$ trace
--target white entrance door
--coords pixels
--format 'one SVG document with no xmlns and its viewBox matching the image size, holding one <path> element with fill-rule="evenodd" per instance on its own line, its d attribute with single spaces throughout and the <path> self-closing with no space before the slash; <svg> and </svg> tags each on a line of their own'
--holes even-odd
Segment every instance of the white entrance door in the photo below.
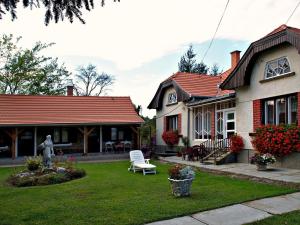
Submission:
<svg viewBox="0 0 300 225">
<path fill-rule="evenodd" d="M 225 138 L 230 138 L 230 136 L 234 135 L 236 132 L 236 118 L 235 111 L 228 111 L 226 112 L 225 113 Z"/>
</svg>

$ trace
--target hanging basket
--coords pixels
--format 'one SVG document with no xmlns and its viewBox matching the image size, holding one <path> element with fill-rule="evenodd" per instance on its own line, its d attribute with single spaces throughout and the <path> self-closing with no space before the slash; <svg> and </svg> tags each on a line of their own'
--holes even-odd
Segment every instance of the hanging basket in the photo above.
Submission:
<svg viewBox="0 0 300 225">
<path fill-rule="evenodd" d="M 172 193 L 174 196 L 179 197 L 190 196 L 191 192 L 191 187 L 193 179 L 176 180 L 169 178 L 167 179 L 170 181 Z"/>
</svg>

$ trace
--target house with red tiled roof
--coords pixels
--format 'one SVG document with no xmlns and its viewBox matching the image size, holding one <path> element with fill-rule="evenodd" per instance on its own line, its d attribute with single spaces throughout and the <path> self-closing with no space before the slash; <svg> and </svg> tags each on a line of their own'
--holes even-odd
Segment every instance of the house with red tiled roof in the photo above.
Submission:
<svg viewBox="0 0 300 225">
<path fill-rule="evenodd" d="M 19 95 L 0 95 L 0 157 L 10 157 L 15 158 L 21 156 L 32 156 L 38 154 L 38 145 L 45 139 L 46 135 L 50 134 L 54 143 L 55 149 L 63 151 L 63 153 L 75 153 L 86 154 L 94 152 L 103 152 L 110 149 L 104 148 L 107 142 L 116 144 L 120 147 L 122 143 L 130 143 L 131 148 L 138 148 L 138 133 L 137 129 L 144 121 L 136 112 L 130 97 L 88 96 L 73 96 L 73 86 L 68 86 L 67 96 L 41 96 Z"/>
<path fill-rule="evenodd" d="M 195 145 L 218 136 L 218 138 L 226 138 L 235 133 L 235 92 L 231 90 L 223 90 L 218 87 L 227 77 L 234 68 L 239 60 L 240 55 L 240 51 L 235 51 L 231 53 L 231 68 L 221 74 L 214 76 L 203 74 L 198 74 L 177 72 L 161 83 L 148 107 L 150 109 L 156 109 L 156 126 L 157 132 L 156 140 L 158 148 L 163 148 L 167 145 L 162 138 L 163 131 L 177 130 L 180 136 L 188 137 L 190 145 Z"/>
<path fill-rule="evenodd" d="M 249 162 L 249 158 L 253 155 L 254 151 L 251 142 L 251 136 L 255 134 L 256 129 L 262 125 L 273 124 L 277 125 L 282 124 L 295 124 L 300 125 L 300 29 L 287 26 L 288 25 L 281 25 L 267 35 L 252 43 L 250 45 L 237 65 L 231 72 L 221 85 L 221 89 L 235 91 L 236 95 L 236 132 L 243 137 L 245 145 L 245 150 L 240 153 L 238 159 L 241 162 Z M 277 165 L 283 167 L 287 167 L 300 169 L 300 153 L 294 153 L 279 160 Z"/>
<path fill-rule="evenodd" d="M 162 132 L 177 129 L 180 135 L 188 137 L 191 146 L 200 144 L 211 153 L 203 159 L 215 158 L 210 162 L 217 163 L 218 158 L 227 161 L 229 153 L 230 142 L 228 138 L 235 133 L 241 136 L 245 144 L 244 150 L 238 153 L 237 162 L 249 162 L 251 156 L 255 153 L 251 141 L 257 128 L 263 125 L 295 124 L 299 126 L 300 120 L 300 29 L 282 25 L 260 39 L 251 43 L 241 59 L 238 51 L 231 52 L 232 66 L 226 72 L 214 77 L 198 74 L 177 73 L 161 83 L 148 108 L 156 109 L 157 135 L 157 146 L 166 146 L 162 138 Z M 279 158 L 275 166 L 300 169 L 300 152 L 295 152 L 283 158 Z"/>
</svg>

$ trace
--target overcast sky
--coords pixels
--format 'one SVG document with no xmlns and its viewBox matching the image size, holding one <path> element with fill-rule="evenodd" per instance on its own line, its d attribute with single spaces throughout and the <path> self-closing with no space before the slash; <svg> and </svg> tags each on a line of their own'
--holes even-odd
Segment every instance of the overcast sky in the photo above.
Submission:
<svg viewBox="0 0 300 225">
<path fill-rule="evenodd" d="M 44 54 L 58 57 L 73 73 L 78 66 L 92 63 L 97 65 L 99 72 L 104 71 L 115 76 L 116 81 L 108 95 L 121 95 L 130 96 L 134 103 L 142 105 L 144 115 L 154 116 L 155 110 L 147 110 L 147 106 L 152 98 L 160 82 L 177 71 L 177 64 L 181 56 L 187 49 L 189 44 L 193 44 L 200 61 L 210 41 L 227 0 L 123 0 L 119 3 L 113 3 L 113 0 L 108 0 L 105 7 L 100 7 L 100 0 L 94 0 L 96 7 L 92 12 L 83 13 L 87 24 L 81 24 L 78 20 L 71 24 L 66 20 L 57 24 L 53 23 L 46 27 L 44 23 L 44 10 L 18 9 L 18 20 L 11 22 L 10 17 L 6 16 L 0 22 L 0 33 L 12 34 L 23 37 L 21 44 L 25 47 L 32 46 L 35 41 L 50 42 L 56 42 L 54 46 L 48 49 Z M 251 42 L 267 34 L 280 25 L 284 24 L 299 0 L 231 0 L 218 32 L 217 37 L 204 62 L 209 65 L 216 63 L 224 70 L 228 69 L 230 64 L 230 52 L 234 50 L 240 50 L 244 52 Z M 300 28 L 300 7 L 295 13 L 288 25 Z"/>
</svg>

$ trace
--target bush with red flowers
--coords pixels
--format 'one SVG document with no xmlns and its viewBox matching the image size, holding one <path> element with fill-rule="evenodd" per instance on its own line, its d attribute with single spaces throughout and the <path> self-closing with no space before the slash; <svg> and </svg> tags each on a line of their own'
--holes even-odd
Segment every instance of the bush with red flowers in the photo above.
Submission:
<svg viewBox="0 0 300 225">
<path fill-rule="evenodd" d="M 167 145 L 173 145 L 171 146 L 178 144 L 179 140 L 179 138 L 178 131 L 164 131 L 162 135 L 162 138 Z"/>
<path fill-rule="evenodd" d="M 230 137 L 230 143 L 231 141 L 230 150 L 232 153 L 239 153 L 244 147 L 244 143 L 242 137 L 238 135 L 234 135 Z"/>
<path fill-rule="evenodd" d="M 253 137 L 252 143 L 257 152 L 264 154 L 265 153 L 269 153 L 273 155 L 278 157 L 282 157 L 288 155 L 293 152 L 300 151 L 300 127 L 292 125 L 267 125 L 256 129 L 256 133 L 254 139 Z"/>
</svg>

